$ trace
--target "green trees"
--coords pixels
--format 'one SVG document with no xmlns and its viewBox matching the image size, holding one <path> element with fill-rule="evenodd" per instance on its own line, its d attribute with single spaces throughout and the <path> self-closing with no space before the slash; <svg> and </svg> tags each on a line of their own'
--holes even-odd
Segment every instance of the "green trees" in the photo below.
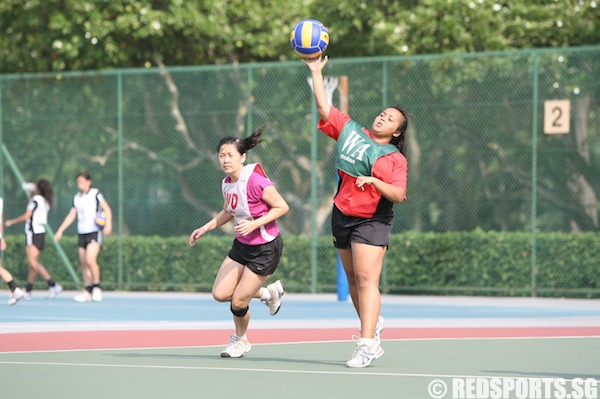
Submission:
<svg viewBox="0 0 600 399">
<path fill-rule="evenodd" d="M 331 35 L 330 56 L 337 57 L 464 52 L 594 44 L 600 43 L 600 5 L 594 1 L 571 1 L 525 0 L 504 2 L 487 0 L 426 0 L 422 1 L 352 0 L 329 0 L 326 5 L 318 1 L 292 2 L 281 0 L 128 0 L 124 1 L 68 0 L 3 0 L 0 4 L 0 73 L 34 72 L 139 67 L 157 65 L 158 58 L 166 65 L 195 65 L 284 60 L 295 57 L 288 44 L 289 31 L 298 20 L 311 17 L 321 20 L 329 28 Z"/>
<path fill-rule="evenodd" d="M 292 234 L 310 233 L 311 128 L 310 97 L 304 64 L 270 62 L 239 69 L 240 62 L 297 60 L 288 42 L 290 28 L 301 18 L 316 17 L 327 25 L 331 34 L 329 74 L 350 76 L 350 114 L 365 125 L 388 101 L 406 104 L 414 118 L 409 132 L 410 162 L 409 201 L 403 205 L 399 228 L 426 231 L 471 230 L 527 230 L 531 211 L 533 57 L 529 53 L 500 54 L 496 57 L 461 57 L 448 54 L 541 47 L 575 46 L 600 43 L 600 6 L 593 1 L 519 1 L 457 0 L 391 1 L 330 0 L 324 8 L 322 2 L 215 0 L 108 1 L 4 0 L 0 4 L 0 73 L 51 72 L 42 78 L 20 81 L 13 75 L 2 84 L 4 141 L 24 170 L 48 170 L 47 178 L 62 184 L 63 199 L 74 194 L 66 184 L 80 168 L 94 168 L 99 181 L 116 180 L 119 122 L 122 127 L 127 207 L 126 232 L 174 234 L 189 230 L 190 211 L 206 217 L 220 207 L 218 166 L 215 162 L 213 146 L 223 134 L 243 135 L 260 123 L 270 123 L 268 148 L 257 150 L 252 159 L 267 163 L 268 174 L 280 184 L 293 209 L 283 226 Z M 600 143 L 597 121 L 599 97 L 597 52 L 546 52 L 539 60 L 539 99 L 572 98 L 574 133 L 564 137 L 544 137 L 539 143 L 539 225 L 542 230 L 598 230 L 597 203 Z M 330 141 L 318 136 L 319 227 L 326 218 L 335 186 Z M 354 62 L 348 57 L 427 54 L 447 53 L 448 57 L 399 57 L 389 61 Z M 148 199 L 153 217 L 147 218 L 136 202 Z M 80 78 L 62 72 L 99 69 Z M 130 68 L 121 78 L 104 70 Z M 31 144 L 50 139 L 52 151 Z M 185 66 L 222 64 L 199 71 Z M 122 84 L 122 109 L 118 109 L 117 87 Z M 106 187 L 109 198 L 116 198 L 118 189 Z M 170 231 L 165 231 L 163 220 L 171 220 Z M 147 72 L 138 68 L 160 66 Z"/>
</svg>

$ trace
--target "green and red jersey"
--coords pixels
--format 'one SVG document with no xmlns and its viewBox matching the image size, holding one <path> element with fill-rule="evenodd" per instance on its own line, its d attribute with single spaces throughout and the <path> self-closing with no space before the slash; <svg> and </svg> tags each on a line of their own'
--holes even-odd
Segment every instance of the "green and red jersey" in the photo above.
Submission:
<svg viewBox="0 0 600 399">
<path fill-rule="evenodd" d="M 381 145 L 375 141 L 371 132 L 354 121 L 335 107 L 331 107 L 330 115 L 327 122 L 319 121 L 318 128 L 330 137 L 338 141 L 336 164 L 340 178 L 340 183 L 334 201 L 335 205 L 346 215 L 365 218 L 371 218 L 377 215 L 388 214 L 392 212 L 392 202 L 388 200 L 372 185 L 364 185 L 364 191 L 356 186 L 356 177 L 361 176 L 373 176 L 389 184 L 406 189 L 408 168 L 406 159 L 393 144 Z"/>
</svg>

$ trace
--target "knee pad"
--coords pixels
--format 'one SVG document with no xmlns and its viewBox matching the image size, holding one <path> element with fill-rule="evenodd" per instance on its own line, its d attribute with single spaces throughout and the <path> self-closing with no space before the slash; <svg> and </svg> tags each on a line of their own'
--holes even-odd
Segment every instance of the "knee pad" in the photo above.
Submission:
<svg viewBox="0 0 600 399">
<path fill-rule="evenodd" d="M 243 317 L 247 314 L 249 310 L 249 306 L 246 307 L 242 309 L 233 309 L 232 305 L 231 307 L 230 305 L 230 309 L 233 314 L 238 317 Z"/>
</svg>

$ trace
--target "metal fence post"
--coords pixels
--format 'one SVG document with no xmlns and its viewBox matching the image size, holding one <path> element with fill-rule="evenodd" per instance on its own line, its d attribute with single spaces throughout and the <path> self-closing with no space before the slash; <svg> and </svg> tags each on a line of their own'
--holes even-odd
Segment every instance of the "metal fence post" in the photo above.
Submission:
<svg viewBox="0 0 600 399">
<path fill-rule="evenodd" d="M 317 164 L 317 118 L 316 101 L 311 91 L 311 108 L 312 112 L 311 123 L 311 191 L 311 251 L 311 293 L 316 293 L 317 289 L 317 243 L 317 217 L 316 213 L 317 209 Z"/>
<path fill-rule="evenodd" d="M 537 253 L 537 221 L 536 217 L 537 211 L 537 164 L 538 116 L 538 100 L 539 70 L 539 56 L 537 52 L 534 52 L 533 75 L 532 120 L 532 170 L 531 213 L 531 289 L 530 293 L 533 298 L 537 295 L 537 281 L 536 283 L 537 272 L 536 257 Z"/>
<path fill-rule="evenodd" d="M 123 174 L 123 163 L 124 161 L 123 146 L 123 75 L 120 71 L 117 75 L 117 119 L 118 141 L 118 209 L 117 224 L 118 246 L 118 278 L 117 285 L 119 289 L 123 289 L 123 277 L 124 241 L 123 216 L 124 211 Z"/>
<path fill-rule="evenodd" d="M 54 231 L 50 225 L 46 222 L 46 230 L 55 248 L 65 267 L 70 274 L 73 280 L 77 285 L 81 284 L 81 280 L 79 278 L 67 256 L 59 243 L 56 242 L 54 238 Z M 4 157 L 8 163 L 18 181 L 21 186 L 25 181 L 15 161 L 5 145 L 2 143 L 0 152 L 3 153 Z M 1 170 L 2 174 L 3 176 L 3 170 Z"/>
</svg>

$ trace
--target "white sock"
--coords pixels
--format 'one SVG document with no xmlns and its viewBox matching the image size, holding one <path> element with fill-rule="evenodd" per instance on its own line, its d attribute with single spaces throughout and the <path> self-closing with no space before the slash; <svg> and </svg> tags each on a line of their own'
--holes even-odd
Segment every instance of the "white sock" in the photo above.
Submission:
<svg viewBox="0 0 600 399">
<path fill-rule="evenodd" d="M 364 345 L 369 347 L 369 348 L 373 346 L 374 340 L 375 339 L 365 338 L 360 338 L 358 344 L 362 346 Z"/>
<path fill-rule="evenodd" d="M 270 299 L 271 298 L 271 294 L 269 290 L 266 287 L 262 287 L 262 294 L 260 298 L 260 300 L 264 302 Z"/>
</svg>

